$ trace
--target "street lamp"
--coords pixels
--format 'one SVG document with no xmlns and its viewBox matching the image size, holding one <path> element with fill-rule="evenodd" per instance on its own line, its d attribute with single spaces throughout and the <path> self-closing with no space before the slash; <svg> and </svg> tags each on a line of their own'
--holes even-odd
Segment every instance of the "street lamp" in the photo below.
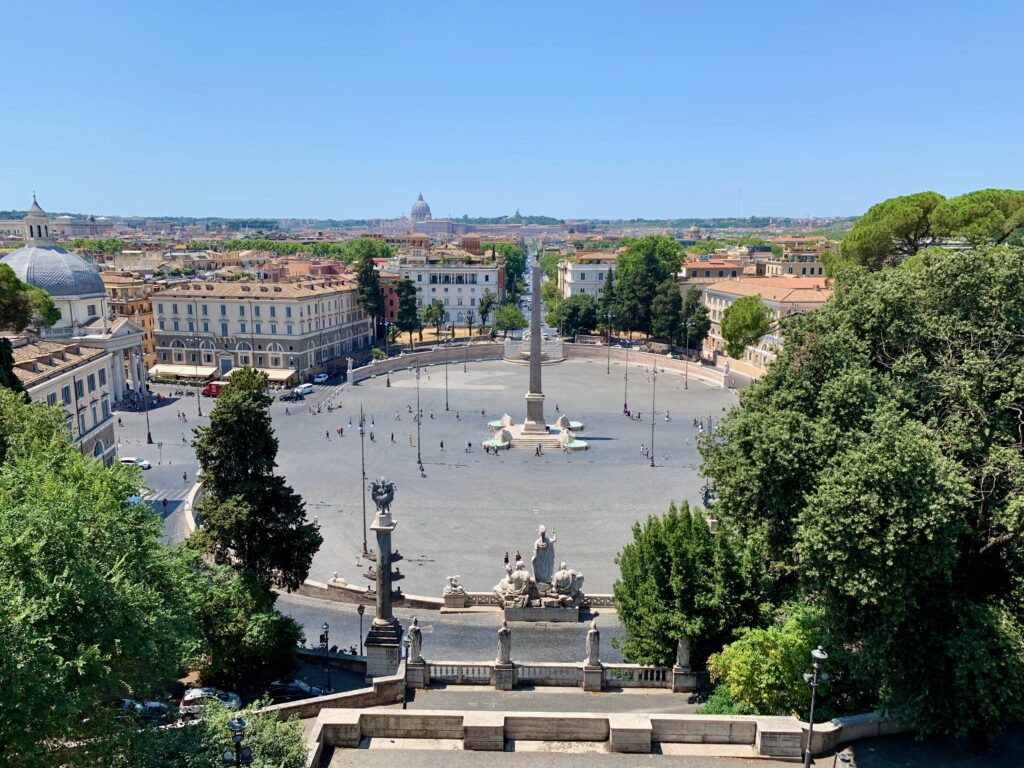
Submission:
<svg viewBox="0 0 1024 768">
<path fill-rule="evenodd" d="M 467 374 L 467 362 L 468 352 L 469 338 L 467 335 L 467 340 L 464 346 L 464 361 L 463 372 Z M 463 322 L 464 316 L 460 311 L 457 315 L 457 320 L 459 323 Z"/>
<path fill-rule="evenodd" d="M 357 611 L 359 618 L 359 655 L 363 656 L 363 617 L 366 609 L 364 604 L 360 603 L 357 607 Z"/>
<path fill-rule="evenodd" d="M 804 680 L 811 689 L 812 696 L 809 717 L 809 727 L 804 762 L 804 768 L 810 768 L 812 757 L 812 744 L 816 690 L 819 684 L 827 683 L 828 674 L 821 671 L 821 663 L 828 658 L 827 654 L 820 645 L 819 647 L 811 651 L 812 663 L 812 671 L 803 673 Z"/>
<path fill-rule="evenodd" d="M 367 544 L 366 511 L 366 481 L 367 479 L 365 469 L 365 430 L 364 428 L 365 418 L 362 404 L 361 403 L 358 430 L 360 441 L 361 467 L 362 507 L 363 543 L 363 553 L 364 557 L 368 553 Z"/>
<path fill-rule="evenodd" d="M 449 412 L 448 380 L 448 367 L 451 337 L 450 335 L 446 335 L 444 342 L 445 356 L 445 410 Z M 454 334 L 454 324 L 451 324 L 451 330 Z"/>
<path fill-rule="evenodd" d="M 655 415 L 655 405 L 657 373 L 657 368 L 656 363 L 652 367 L 652 398 L 651 421 L 651 436 L 650 459 L 650 466 L 655 468 L 654 434 L 656 420 Z"/>
<path fill-rule="evenodd" d="M 690 320 L 687 316 L 683 321 L 685 332 L 685 340 L 684 363 L 684 389 L 688 389 L 688 367 L 689 345 L 688 341 L 689 337 Z"/>
<path fill-rule="evenodd" d="M 607 353 L 606 374 L 610 374 L 610 370 L 611 328 L 612 313 L 609 309 L 607 313 Z"/>
<path fill-rule="evenodd" d="M 226 724 L 232 737 L 233 747 L 225 750 L 222 757 L 222 765 L 227 766 L 234 766 L 238 767 L 252 764 L 253 758 L 251 748 L 242 746 L 242 742 L 247 725 L 246 720 L 238 715 Z"/>
<path fill-rule="evenodd" d="M 386 387 L 391 388 L 390 375 L 390 365 L 389 348 L 390 328 L 393 324 L 389 321 L 385 321 L 385 350 L 387 366 L 386 373 Z M 364 545 L 364 551 L 365 549 L 365 543 Z"/>
<path fill-rule="evenodd" d="M 627 338 L 625 346 L 626 350 L 625 367 L 625 372 L 624 377 L 625 381 L 624 390 L 624 401 L 623 412 L 625 413 L 628 409 L 628 356 L 630 345 L 630 340 Z"/>
<path fill-rule="evenodd" d="M 422 469 L 421 444 L 421 432 L 422 414 L 420 406 L 420 378 L 421 372 L 418 366 L 415 371 L 417 399 L 417 410 L 416 414 L 417 434 L 417 463 Z"/>
<path fill-rule="evenodd" d="M 150 422 L 148 409 L 149 401 L 149 387 L 146 375 L 142 376 L 142 394 L 144 402 L 144 409 L 147 428 L 147 444 L 152 445 L 154 442 L 151 432 Z M 144 358 L 140 355 L 142 358 L 140 361 L 140 368 L 144 368 L 145 363 Z"/>
<path fill-rule="evenodd" d="M 329 626 L 326 621 L 322 626 L 322 633 L 320 637 L 320 641 L 324 651 L 326 671 L 326 692 L 331 692 L 330 664 L 329 649 Z"/>
</svg>

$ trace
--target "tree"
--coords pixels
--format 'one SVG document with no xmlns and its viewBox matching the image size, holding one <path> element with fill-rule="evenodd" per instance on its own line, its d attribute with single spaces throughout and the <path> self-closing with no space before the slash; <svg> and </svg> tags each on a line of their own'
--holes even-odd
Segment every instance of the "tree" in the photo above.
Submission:
<svg viewBox="0 0 1024 768">
<path fill-rule="evenodd" d="M 545 252 L 540 254 L 538 262 L 543 273 L 548 280 L 553 281 L 557 281 L 558 264 L 560 260 L 560 255 L 555 252 Z"/>
<path fill-rule="evenodd" d="M 667 279 L 674 277 L 678 271 L 684 253 L 678 242 L 672 238 L 659 235 L 652 235 L 636 239 L 627 239 L 623 241 L 627 250 L 618 257 L 616 269 L 616 314 L 619 326 L 627 330 L 648 333 L 652 333 L 652 306 L 659 286 Z"/>
<path fill-rule="evenodd" d="M 481 326 L 486 326 L 491 313 L 497 300 L 497 295 L 488 288 L 485 288 L 478 303 L 478 309 Z"/>
<path fill-rule="evenodd" d="M 357 297 L 359 305 L 367 315 L 373 319 L 374 336 L 376 336 L 380 319 L 384 316 L 386 309 L 378 272 L 375 267 L 374 259 L 374 248 L 369 246 L 360 249 L 362 252 L 359 258 L 357 267 L 358 293 Z M 361 242 L 374 243 L 379 241 L 367 240 Z M 355 243 L 360 241 L 354 240 L 349 243 Z"/>
<path fill-rule="evenodd" d="M 495 314 L 495 320 L 494 324 L 496 329 L 507 334 L 510 331 L 525 328 L 528 324 L 526 319 L 521 310 L 515 304 L 505 304 L 498 308 Z"/>
<path fill-rule="evenodd" d="M 412 333 L 422 328 L 417 309 L 417 298 L 416 287 L 408 277 L 403 277 L 397 282 L 396 291 L 398 298 L 398 307 L 395 325 L 400 332 L 405 332 L 409 334 L 409 347 L 413 347 Z"/>
<path fill-rule="evenodd" d="M 471 309 L 469 309 L 465 312 L 464 316 L 468 329 L 468 334 L 471 339 L 473 334 L 472 335 L 473 325 L 475 320 L 474 311 Z"/>
<path fill-rule="evenodd" d="M 687 345 L 687 352 L 694 348 L 700 348 L 708 334 L 712 325 L 707 307 L 701 300 L 701 291 L 691 287 L 683 300 L 682 313 L 683 337 L 684 341 Z"/>
<path fill-rule="evenodd" d="M 973 245 L 1001 244 L 1007 241 L 1024 226 L 1024 191 L 985 189 L 944 200 L 933 209 L 930 217 L 933 230 L 940 237 L 962 237 Z"/>
<path fill-rule="evenodd" d="M 617 609 L 626 633 L 619 646 L 627 660 L 633 663 L 668 665 L 674 660 L 679 637 L 684 634 L 690 638 L 693 658 L 699 668 L 711 652 L 721 648 L 734 631 L 753 619 L 731 543 L 723 530 L 712 534 L 702 514 L 693 512 L 685 501 L 679 508 L 673 503 L 664 517 L 649 516 L 644 523 L 634 523 L 632 539 L 615 558 L 621 574 L 613 586 Z"/>
<path fill-rule="evenodd" d="M 599 312 L 603 321 L 607 324 L 609 336 L 611 333 L 611 325 L 614 320 L 617 302 L 617 291 L 615 279 L 615 270 L 610 267 L 606 275 L 602 294 L 599 300 Z"/>
<path fill-rule="evenodd" d="M 47 293 L 18 279 L 11 267 L 5 264 L 0 264 L 0 331 L 18 334 L 30 327 L 37 329 L 53 325 L 60 317 L 60 312 L 56 308 L 52 299 Z M 13 348 L 9 339 L 0 336 L 0 385 L 18 392 L 24 391 L 21 381 L 14 372 Z"/>
<path fill-rule="evenodd" d="M 841 243 L 841 251 L 844 257 L 854 263 L 873 269 L 894 265 L 907 256 L 915 254 L 918 250 L 933 244 L 935 240 L 931 219 L 932 212 L 945 198 L 936 192 L 925 192 L 889 199 L 872 207 L 856 221 Z"/>
<path fill-rule="evenodd" d="M 552 318 L 547 322 L 559 328 L 563 336 L 570 337 L 580 334 L 587 334 L 594 330 L 598 325 L 597 301 L 591 295 L 577 294 L 557 303 Z"/>
<path fill-rule="evenodd" d="M 500 255 L 504 261 L 505 267 L 506 291 L 507 297 L 513 301 L 519 294 L 520 287 L 523 283 L 526 265 L 526 254 L 522 249 L 512 243 L 483 243 L 482 247 L 485 251 L 490 250 L 496 255 Z"/>
<path fill-rule="evenodd" d="M 843 651 L 829 666 L 844 710 L 881 707 L 924 733 L 982 732 L 1024 715 L 1019 691 L 1024 679 L 1024 466 L 1020 456 L 1023 348 L 1018 344 L 1024 308 L 1024 250 L 1005 247 L 987 247 L 969 251 L 921 250 L 900 268 L 875 271 L 853 266 L 836 273 L 833 298 L 818 311 L 783 318 L 784 346 L 766 375 L 741 395 L 741 406 L 723 419 L 713 438 L 701 441 L 702 471 L 717 489 L 716 516 L 737 532 L 745 564 L 768 575 L 758 600 L 774 605 L 796 600 L 820 608 L 823 645 Z M 904 652 L 909 637 L 916 638 L 915 653 Z"/>
<path fill-rule="evenodd" d="M 659 285 L 651 307 L 652 319 L 652 332 L 655 338 L 664 340 L 675 347 L 683 342 L 683 302 L 680 294 L 678 282 L 673 278 L 668 278 Z"/>
<path fill-rule="evenodd" d="M 730 304 L 724 311 L 720 324 L 721 335 L 725 342 L 726 354 L 735 359 L 741 359 L 747 346 L 754 345 L 771 327 L 772 312 L 762 303 L 760 295 L 741 297 Z"/>
<path fill-rule="evenodd" d="M 368 259 L 386 260 L 394 256 L 394 248 L 390 246 L 381 240 L 373 238 L 355 238 L 343 243 L 315 243 L 310 250 L 315 255 L 336 258 L 348 264 L 357 264 L 361 265 Z"/>
<path fill-rule="evenodd" d="M 445 312 L 443 302 L 439 299 L 435 299 L 423 309 L 421 319 L 423 325 L 431 325 L 435 327 L 437 339 L 441 339 L 441 331 L 444 320 L 444 314 Z"/>
<path fill-rule="evenodd" d="M 207 492 L 197 508 L 204 524 L 189 540 L 192 545 L 213 555 L 216 562 L 233 564 L 240 571 L 248 572 L 265 589 L 276 586 L 295 591 L 307 576 L 312 560 L 323 541 L 317 526 L 307 522 L 302 500 L 281 477 L 274 475 L 278 443 L 274 435 L 268 411 L 272 398 L 266 394 L 267 376 L 247 366 L 233 373 L 232 386 L 222 391 L 210 415 L 210 425 L 196 428 L 196 438 L 193 442 Z"/>
</svg>

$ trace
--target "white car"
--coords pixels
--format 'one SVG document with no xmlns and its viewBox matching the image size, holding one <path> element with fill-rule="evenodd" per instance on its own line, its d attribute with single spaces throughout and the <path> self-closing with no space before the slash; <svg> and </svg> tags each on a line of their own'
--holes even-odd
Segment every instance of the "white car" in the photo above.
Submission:
<svg viewBox="0 0 1024 768">
<path fill-rule="evenodd" d="M 295 394 L 304 395 L 310 394 L 314 392 L 314 388 L 312 384 L 308 383 L 304 383 L 296 387 L 292 390 Z"/>
<path fill-rule="evenodd" d="M 184 718 L 201 713 L 204 709 L 212 705 L 224 706 L 231 710 L 238 710 L 241 706 L 240 697 L 236 694 L 209 687 L 187 689 L 179 706 L 179 715 Z"/>
<path fill-rule="evenodd" d="M 151 463 L 147 460 L 136 457 L 129 457 L 120 457 L 120 463 L 124 465 L 136 465 L 145 470 L 151 469 Z"/>
<path fill-rule="evenodd" d="M 315 376 L 313 380 L 314 384 L 323 384 L 327 382 L 330 376 L 326 373 L 320 373 Z"/>
</svg>

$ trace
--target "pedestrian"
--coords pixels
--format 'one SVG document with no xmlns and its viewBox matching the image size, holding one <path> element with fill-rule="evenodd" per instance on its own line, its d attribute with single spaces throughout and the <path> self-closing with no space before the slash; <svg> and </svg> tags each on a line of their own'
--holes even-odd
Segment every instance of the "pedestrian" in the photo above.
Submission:
<svg viewBox="0 0 1024 768">
<path fill-rule="evenodd" d="M 352 426 L 352 421 L 351 417 L 349 418 L 348 427 L 351 428 Z"/>
<path fill-rule="evenodd" d="M 325 436 L 326 440 L 330 441 L 330 434 L 328 429 L 326 432 L 325 430 Z"/>
<path fill-rule="evenodd" d="M 393 431 L 390 435 L 390 441 L 391 443 L 395 443 L 395 439 Z"/>
<path fill-rule="evenodd" d="M 482 417 L 486 417 L 486 414 L 484 409 L 481 410 L 481 415 Z"/>
<path fill-rule="evenodd" d="M 556 412 L 560 412 L 560 408 L 558 402 L 557 404 L 556 402 L 555 407 Z"/>
<path fill-rule="evenodd" d="M 514 558 L 517 565 L 522 559 L 522 558 L 521 554 L 519 550 L 516 550 Z"/>
<path fill-rule="evenodd" d="M 182 444 L 184 445 L 187 444 L 187 440 L 183 432 L 181 436 L 182 440 Z"/>
<path fill-rule="evenodd" d="M 369 435 L 370 437 L 371 442 L 375 442 L 375 435 L 373 431 L 370 431 Z"/>
<path fill-rule="evenodd" d="M 408 436 L 408 441 L 409 447 L 413 447 L 413 438 L 411 434 L 411 432 Z"/>
<path fill-rule="evenodd" d="M 646 454 L 646 449 L 645 444 L 642 443 L 640 447 L 640 453 L 642 454 Z"/>
<path fill-rule="evenodd" d="M 290 411 L 288 406 L 286 406 L 285 410 L 285 414 L 288 415 L 290 415 Z"/>
<path fill-rule="evenodd" d="M 122 425 L 122 421 L 120 417 L 118 417 L 118 426 L 121 427 Z"/>
<path fill-rule="evenodd" d="M 187 484 L 187 472 L 183 472 L 182 479 L 183 477 L 183 483 Z"/>
<path fill-rule="evenodd" d="M 168 501 L 165 497 L 162 501 L 163 511 L 165 515 L 166 515 L 168 508 Z M 506 557 L 507 559 L 507 554 Z"/>
<path fill-rule="evenodd" d="M 444 442 L 442 439 L 440 442 L 440 449 L 443 453 L 444 449 Z"/>
<path fill-rule="evenodd" d="M 456 416 L 456 420 L 461 422 L 460 413 L 457 409 Z"/>
<path fill-rule="evenodd" d="M 667 422 L 671 421 L 670 413 L 667 409 L 665 415 L 665 421 Z"/>
<path fill-rule="evenodd" d="M 432 410 L 430 412 L 430 419 L 434 419 L 434 414 Z"/>
</svg>

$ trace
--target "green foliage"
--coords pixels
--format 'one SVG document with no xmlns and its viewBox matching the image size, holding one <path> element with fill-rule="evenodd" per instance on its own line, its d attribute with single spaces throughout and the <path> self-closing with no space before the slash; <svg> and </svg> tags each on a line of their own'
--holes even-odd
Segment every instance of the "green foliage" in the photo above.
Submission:
<svg viewBox="0 0 1024 768">
<path fill-rule="evenodd" d="M 498 331 L 507 332 L 514 330 L 525 328 L 528 324 L 523 312 L 514 304 L 505 304 L 498 308 L 495 314 L 494 326 Z"/>
<path fill-rule="evenodd" d="M 704 709 L 704 713 L 714 713 L 718 708 L 729 707 L 731 714 L 792 715 L 806 719 L 810 703 L 810 691 L 801 674 L 810 666 L 809 650 L 818 645 L 821 633 L 818 627 L 819 617 L 816 611 L 805 606 L 795 605 L 787 610 L 784 621 L 775 623 L 763 629 L 747 629 L 734 641 L 708 659 L 708 668 L 713 682 L 720 684 L 716 692 L 714 705 Z"/>
<path fill-rule="evenodd" d="M 969 193 L 945 200 L 936 206 L 931 215 L 932 226 L 937 235 L 943 237 L 962 237 L 973 245 L 996 244 L 1004 243 L 1024 226 L 1024 191 L 987 189 Z"/>
<path fill-rule="evenodd" d="M 659 286 L 678 272 L 684 255 L 682 248 L 674 238 L 658 235 L 651 235 L 640 238 L 623 239 L 623 245 L 628 249 L 618 257 L 616 269 L 616 314 L 618 325 L 624 329 L 652 333 L 652 309 Z"/>
<path fill-rule="evenodd" d="M 700 349 L 703 342 L 710 330 L 711 322 L 708 310 L 701 299 L 701 291 L 691 287 L 683 300 L 682 313 L 683 339 L 689 350 Z"/>
<path fill-rule="evenodd" d="M 295 590 L 307 576 L 312 560 L 322 541 L 317 527 L 307 522 L 302 499 L 280 477 L 273 474 L 278 446 L 268 412 L 272 398 L 266 394 L 266 375 L 247 366 L 233 373 L 231 387 L 221 393 L 210 415 L 210 425 L 196 429 L 195 448 L 207 493 L 197 508 L 205 525 L 190 538 L 190 544 L 213 555 L 218 563 L 231 563 L 241 571 L 247 572 L 266 589 L 275 586 Z"/>
<path fill-rule="evenodd" d="M 722 647 L 735 631 L 755 618 L 740 565 L 735 556 L 733 544 L 723 529 L 713 535 L 701 514 L 692 512 L 685 501 L 678 510 L 673 503 L 663 519 L 652 515 L 642 524 L 634 523 L 632 540 L 615 559 L 621 573 L 613 588 L 617 609 L 625 631 L 625 641 L 619 646 L 628 662 L 667 665 L 673 662 L 679 637 L 685 633 L 690 639 L 695 666 L 700 666 L 712 651 Z"/>
<path fill-rule="evenodd" d="M 15 373 L 15 361 L 13 353 L 13 347 L 9 338 L 5 337 L 0 337 L 0 388 L 19 393 L 24 393 L 25 389 L 21 381 Z"/>
<path fill-rule="evenodd" d="M 609 268 L 605 278 L 602 295 L 599 299 L 599 305 L 598 310 L 602 320 L 607 324 L 609 315 L 612 315 L 612 323 L 614 323 L 617 301 L 617 287 L 614 269 Z"/>
<path fill-rule="evenodd" d="M 503 258 L 505 266 L 506 292 L 510 300 L 514 300 L 518 293 L 518 287 L 522 284 L 526 266 L 526 253 L 519 247 L 510 243 L 482 243 L 482 247 L 485 251 L 491 250 Z"/>
<path fill-rule="evenodd" d="M 363 311 L 374 320 L 374 329 L 375 335 L 380 319 L 384 316 L 386 308 L 378 272 L 375 267 L 373 259 L 378 251 L 377 243 L 388 247 L 379 241 L 363 239 L 358 239 L 345 243 L 353 250 L 360 251 L 357 258 L 358 302 Z"/>
<path fill-rule="evenodd" d="M 784 319 L 785 343 L 778 360 L 761 380 L 741 394 L 741 406 L 723 420 L 713 439 L 700 442 L 704 473 L 716 484 L 716 514 L 739 533 L 748 567 L 767 575 L 759 601 L 777 605 L 788 600 L 810 600 L 822 613 L 823 646 L 841 651 L 841 659 L 828 662 L 843 677 L 832 686 L 846 697 L 839 710 L 882 706 L 922 732 L 955 733 L 989 728 L 1022 715 L 1019 690 L 1024 678 L 1024 544 L 1024 461 L 1021 457 L 1020 414 L 1024 396 L 1024 349 L 1019 342 L 1024 326 L 1024 251 L 998 246 L 971 251 L 921 250 L 901 268 L 875 272 L 847 266 L 836 275 L 834 297 L 820 310 Z"/>
<path fill-rule="evenodd" d="M 683 340 L 683 303 L 678 283 L 675 279 L 670 277 L 659 285 L 652 304 L 652 332 L 655 338 L 660 339 L 674 345 L 680 345 Z"/>
<path fill-rule="evenodd" d="M 398 299 L 398 308 L 395 323 L 396 328 L 401 332 L 409 333 L 409 346 L 413 346 L 412 334 L 421 328 L 420 319 L 418 313 L 416 287 L 408 277 L 402 277 L 396 285 L 396 292 Z"/>
<path fill-rule="evenodd" d="M 554 252 L 545 252 L 539 255 L 538 262 L 544 275 L 551 281 L 557 281 L 557 276 L 558 265 L 560 258 L 559 254 Z"/>
<path fill-rule="evenodd" d="M 548 324 L 558 327 L 564 336 L 570 337 L 580 334 L 591 333 L 598 325 L 598 303 L 591 295 L 578 294 L 558 303 L 551 318 L 547 320 Z"/>
<path fill-rule="evenodd" d="M 90 254 L 116 255 L 126 248 L 127 244 L 124 240 L 117 238 L 106 238 L 102 239 L 88 238 L 76 238 L 69 244 L 69 249 Z"/>
<path fill-rule="evenodd" d="M 771 328 L 772 312 L 762 303 L 759 295 L 740 297 L 725 309 L 720 324 L 721 334 L 726 343 L 725 347 L 728 355 L 735 359 L 741 359 L 747 346 L 755 344 Z"/>
<path fill-rule="evenodd" d="M 371 352 L 372 359 L 375 361 L 379 360 L 383 360 L 387 358 L 385 351 L 379 348 L 374 348 Z"/>
<path fill-rule="evenodd" d="M 486 326 L 495 304 L 497 301 L 497 295 L 488 288 L 485 288 L 478 303 L 478 310 L 481 326 Z"/>
<path fill-rule="evenodd" d="M 444 314 L 445 312 L 443 302 L 439 299 L 435 299 L 422 310 L 421 316 L 422 324 L 428 326 L 434 326 L 438 337 L 441 338 L 441 331 L 444 320 Z"/>
<path fill-rule="evenodd" d="M 0 331 L 19 333 L 29 327 L 37 329 L 52 326 L 60 317 L 60 312 L 56 308 L 52 299 L 47 293 L 18 279 L 11 267 L 5 264 L 0 264 Z"/>
</svg>

